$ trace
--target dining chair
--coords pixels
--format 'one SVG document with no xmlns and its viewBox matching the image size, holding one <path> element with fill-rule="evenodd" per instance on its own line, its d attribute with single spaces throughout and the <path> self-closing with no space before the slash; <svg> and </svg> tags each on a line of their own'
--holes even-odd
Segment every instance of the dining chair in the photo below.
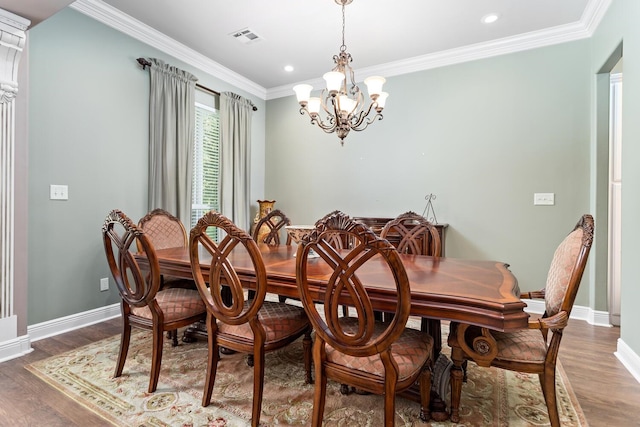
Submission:
<svg viewBox="0 0 640 427">
<path fill-rule="evenodd" d="M 397 248 L 398 252 L 405 254 L 426 255 L 440 257 L 442 246 L 440 236 L 436 227 L 424 217 L 412 211 L 408 211 L 401 214 L 391 221 L 387 222 L 380 233 L 380 237 L 388 240 Z M 421 318 L 421 330 L 428 332 L 433 336 L 435 343 L 436 351 L 436 355 L 440 353 L 441 343 L 441 325 L 439 319 L 433 319 Z"/>
<path fill-rule="evenodd" d="M 477 328 L 452 322 L 451 327 L 456 329 L 457 337 L 463 337 L 462 349 L 466 357 L 482 366 L 492 366 L 507 370 L 534 374 L 538 374 L 551 426 L 560 426 L 555 384 L 557 358 L 564 329 L 567 325 L 592 244 L 594 235 L 594 221 L 591 215 L 585 214 L 580 219 L 573 230 L 559 245 L 554 253 L 548 273 L 545 286 L 542 290 L 522 293 L 520 298 L 529 299 L 545 299 L 545 311 L 542 317 L 529 319 L 529 328 L 510 332 L 491 331 L 491 336 L 482 335 Z M 495 357 L 486 359 L 475 357 L 474 347 L 479 348 L 497 349 Z M 487 339 L 495 341 L 487 343 L 482 341 Z"/>
<path fill-rule="evenodd" d="M 380 237 L 389 240 L 397 249 L 399 253 L 407 254 L 441 256 L 441 243 L 440 236 L 436 227 L 424 217 L 412 211 L 408 211 L 398 216 L 394 219 L 386 223 L 380 233 Z"/>
<path fill-rule="evenodd" d="M 185 228 L 180 219 L 165 210 L 157 208 L 147 214 L 139 220 L 138 226 L 148 237 L 156 250 L 177 247 L 187 247 L 188 239 Z M 172 287 L 180 287 L 190 289 L 196 289 L 194 280 L 164 275 L 161 275 L 161 289 Z M 168 338 L 171 338 L 173 346 L 178 346 L 177 330 L 167 332 Z M 138 241 L 137 244 L 138 252 L 143 252 L 141 245 Z"/>
<path fill-rule="evenodd" d="M 311 382 L 311 325 L 303 308 L 284 303 L 265 301 L 267 286 L 266 269 L 258 246 L 249 234 L 232 223 L 228 218 L 213 210 L 201 217 L 190 233 L 189 249 L 192 271 L 199 292 L 206 305 L 207 313 L 208 359 L 202 406 L 209 406 L 217 372 L 220 346 L 253 355 L 254 378 L 252 416 L 252 426 L 258 426 L 261 413 L 265 363 L 265 353 L 284 347 L 303 336 L 304 364 L 307 384 Z M 230 254 L 241 254 L 249 259 L 255 272 L 255 283 L 250 284 L 255 291 L 254 299 L 245 299 L 242 279 L 229 259 Z M 220 242 L 213 241 L 206 232 L 212 227 L 216 227 L 224 236 Z M 223 286 L 230 290 L 231 301 L 227 304 L 221 295 Z M 204 272 L 202 262 L 208 267 Z"/>
<path fill-rule="evenodd" d="M 284 239 L 285 245 L 291 245 L 291 238 L 286 231 L 285 227 L 292 224 L 290 220 L 279 208 L 271 211 L 257 222 L 254 228 L 252 235 L 253 239 L 258 243 L 262 243 L 275 246 L 279 246 Z M 288 297 L 280 295 L 278 297 L 280 302 L 285 302 Z M 249 292 L 249 299 L 253 298 L 255 291 L 251 290 Z"/>
<path fill-rule="evenodd" d="M 313 353 L 315 380 L 312 426 L 319 427 L 322 423 L 325 404 L 327 380 L 331 379 L 371 393 L 384 395 L 384 426 L 394 426 L 396 393 L 408 389 L 418 381 L 420 386 L 421 406 L 420 418 L 426 422 L 429 418 L 433 340 L 429 334 L 406 327 L 411 301 L 409 280 L 397 250 L 386 240 L 378 237 L 367 227 L 341 212 L 335 212 L 317 222 L 314 230 L 299 245 L 296 257 L 297 283 L 303 305 L 316 333 Z M 387 323 L 375 320 L 372 300 L 361 278 L 373 273 L 365 271 L 368 265 L 378 266 L 374 273 L 377 279 L 383 278 L 393 284 L 397 299 L 393 320 Z M 323 264 L 329 266 L 333 272 L 326 283 L 319 284 L 315 277 Z M 331 243 L 336 236 L 351 243 L 348 248 L 336 249 Z M 350 314 L 345 316 L 340 308 L 341 304 L 351 306 Z M 311 250 L 319 254 L 319 258 L 307 259 Z M 318 297 L 323 305 L 315 303 Z"/>
<path fill-rule="evenodd" d="M 277 246 L 280 245 L 283 239 L 286 245 L 291 245 L 291 237 L 286 233 L 285 226 L 291 225 L 291 221 L 279 208 L 271 211 L 257 222 L 252 234 L 254 240 L 259 243 L 263 243 Z M 257 241 L 262 229 L 265 229 L 269 231 L 262 231 L 263 235 L 261 241 Z"/>
<path fill-rule="evenodd" d="M 175 288 L 162 289 L 158 261 L 154 247 L 147 235 L 119 210 L 113 210 L 107 215 L 102 228 L 103 240 L 107 261 L 120 295 L 123 324 L 119 354 L 114 377 L 121 376 L 128 352 L 132 327 L 152 330 L 152 362 L 148 392 L 155 392 L 157 385 L 160 371 L 163 348 L 163 332 L 175 330 L 198 321 L 206 315 L 206 306 L 195 289 Z M 142 271 L 133 255 L 134 245 L 146 255 L 149 265 L 148 271 Z"/>
</svg>

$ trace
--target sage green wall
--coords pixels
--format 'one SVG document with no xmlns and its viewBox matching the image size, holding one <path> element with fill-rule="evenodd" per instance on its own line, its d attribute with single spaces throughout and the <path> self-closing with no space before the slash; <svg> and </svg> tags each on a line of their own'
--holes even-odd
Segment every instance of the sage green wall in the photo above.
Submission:
<svg viewBox="0 0 640 427">
<path fill-rule="evenodd" d="M 637 237 L 640 233 L 640 200 L 637 195 L 640 184 L 640 170 L 637 166 L 640 155 L 640 123 L 637 119 L 640 114 L 640 29 L 637 24 L 640 19 L 640 3 L 636 0 L 615 0 L 611 5 L 606 15 L 592 38 L 593 53 L 592 72 L 596 74 L 622 41 L 623 45 L 623 58 L 624 62 L 623 79 L 622 136 L 623 155 L 622 164 L 622 210 L 621 299 L 621 338 L 636 354 L 640 354 L 640 336 L 637 332 L 637 326 L 640 322 L 640 312 L 637 308 L 637 303 L 640 299 L 640 265 L 637 260 L 638 256 Z"/>
<path fill-rule="evenodd" d="M 119 302 L 117 290 L 108 270 L 101 239 L 101 225 L 110 209 L 119 208 L 136 221 L 147 212 L 148 107 L 149 78 L 148 71 L 142 71 L 135 60 L 139 57 L 157 57 L 195 74 L 203 85 L 219 91 L 231 90 L 252 100 L 260 108 L 253 116 L 253 166 L 252 183 L 253 199 L 262 198 L 264 185 L 264 132 L 265 102 L 115 30 L 68 8 L 30 30 L 29 123 L 29 160 L 28 253 L 29 259 L 28 324 L 38 323 Z M 69 186 L 69 201 L 49 201 L 49 184 L 65 184 Z M 108 292 L 99 292 L 99 279 L 103 277 L 110 277 L 111 287 Z"/>
<path fill-rule="evenodd" d="M 446 255 L 456 257 L 500 260 L 509 263 L 524 291 L 544 288 L 549 264 L 556 247 L 583 214 L 590 212 L 590 120 L 591 76 L 590 41 L 583 40 L 554 46 L 389 78 L 385 87 L 390 94 L 383 121 L 376 122 L 362 133 L 350 133 L 342 148 L 335 134 L 325 134 L 298 113 L 297 103 L 294 96 L 267 101 L 266 197 L 277 200 L 276 204 L 296 223 L 311 223 L 332 210 L 339 209 L 353 216 L 395 216 L 408 210 L 423 213 L 426 195 L 433 192 L 437 197 L 434 203 L 437 221 L 447 223 Z M 555 192 L 555 206 L 533 206 L 534 192 Z M 589 278 L 587 274 L 576 304 L 589 306 Z"/>
</svg>

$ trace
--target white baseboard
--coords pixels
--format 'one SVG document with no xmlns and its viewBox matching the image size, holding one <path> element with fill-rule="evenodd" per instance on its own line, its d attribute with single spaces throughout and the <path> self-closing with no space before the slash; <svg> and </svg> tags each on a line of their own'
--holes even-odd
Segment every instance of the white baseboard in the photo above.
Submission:
<svg viewBox="0 0 640 427">
<path fill-rule="evenodd" d="M 574 306 L 572 310 L 570 318 L 574 319 L 583 320 L 595 326 L 612 327 L 612 326 L 609 320 L 609 313 L 607 312 L 594 310 L 588 307 L 580 306 Z M 522 299 L 527 304 L 526 313 L 543 314 L 545 310 L 545 304 L 543 300 L 538 300 Z"/>
<path fill-rule="evenodd" d="M 617 350 L 614 354 L 634 377 L 640 383 L 640 356 L 633 351 L 622 339 L 618 339 L 617 344 Z"/>
<path fill-rule="evenodd" d="M 12 339 L 0 343 L 0 363 L 9 360 L 22 356 L 29 353 L 34 350 L 31 348 L 30 341 L 28 335 L 23 336 Z"/>
<path fill-rule="evenodd" d="M 618 339 L 617 344 L 617 350 L 614 354 L 634 377 L 640 383 L 640 356 L 633 351 L 622 339 Z M 588 307 L 578 306 L 574 306 L 570 318 L 574 319 L 583 320 L 595 326 L 612 327 L 609 321 L 609 313 L 607 312 L 593 310 Z M 526 313 L 543 314 L 545 309 L 544 301 L 523 299 L 527 304 Z"/>
<path fill-rule="evenodd" d="M 32 342 L 84 327 L 107 320 L 121 316 L 120 304 L 116 303 L 111 305 L 75 314 L 28 326 L 27 331 Z"/>
<path fill-rule="evenodd" d="M 121 316 L 120 303 L 111 305 L 67 316 L 28 326 L 26 335 L 4 341 L 0 341 L 0 363 L 12 359 L 25 355 L 33 351 L 30 343 L 46 338 L 87 326 Z"/>
</svg>

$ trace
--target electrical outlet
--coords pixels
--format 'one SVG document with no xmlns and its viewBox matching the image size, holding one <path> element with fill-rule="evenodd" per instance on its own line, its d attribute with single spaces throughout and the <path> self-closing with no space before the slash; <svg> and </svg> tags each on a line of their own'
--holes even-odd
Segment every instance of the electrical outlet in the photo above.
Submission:
<svg viewBox="0 0 640 427">
<path fill-rule="evenodd" d="M 68 200 L 68 186 L 66 185 L 52 185 L 54 184 L 50 185 L 50 200 Z"/>
<path fill-rule="evenodd" d="M 109 289 L 109 279 L 107 278 L 101 278 L 100 281 L 100 291 L 108 291 Z"/>
<path fill-rule="evenodd" d="M 555 194 L 553 193 L 534 193 L 534 205 L 554 205 L 555 203 Z"/>
</svg>

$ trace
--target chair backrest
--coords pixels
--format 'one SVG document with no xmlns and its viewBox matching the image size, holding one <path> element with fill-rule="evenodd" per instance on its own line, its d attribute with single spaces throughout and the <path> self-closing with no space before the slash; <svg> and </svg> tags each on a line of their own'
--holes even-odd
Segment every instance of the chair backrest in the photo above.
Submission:
<svg viewBox="0 0 640 427">
<path fill-rule="evenodd" d="M 291 237 L 286 233 L 285 226 L 291 225 L 291 221 L 289 219 L 283 212 L 278 209 L 271 211 L 257 222 L 253 232 L 253 239 L 258 243 L 264 243 L 276 246 L 280 245 L 283 233 L 287 236 L 285 241 L 287 246 L 291 244 Z M 258 242 L 259 236 L 262 236 L 261 242 Z"/>
<path fill-rule="evenodd" d="M 422 255 L 441 256 L 441 243 L 440 236 L 436 227 L 422 216 L 412 211 L 409 211 L 400 215 L 387 223 L 381 231 L 380 236 L 391 241 L 400 253 Z"/>
<path fill-rule="evenodd" d="M 162 209 L 154 209 L 138 221 L 138 227 L 144 231 L 153 244 L 156 250 L 174 247 L 186 247 L 187 243 L 187 236 L 185 228 L 181 221 L 176 217 L 170 213 Z M 137 250 L 141 251 L 140 245 Z"/>
<path fill-rule="evenodd" d="M 316 223 L 315 228 L 299 245 L 296 257 L 297 269 L 297 283 L 305 310 L 314 327 L 317 337 L 325 341 L 340 352 L 354 356 L 368 356 L 386 351 L 402 332 L 408 319 L 411 301 L 409 281 L 404 267 L 397 251 L 387 240 L 378 237 L 365 225 L 353 220 L 341 212 L 333 212 Z M 374 310 L 368 292 L 360 278 L 360 273 L 363 277 L 374 274 L 377 278 L 384 277 L 394 283 L 397 296 L 397 303 L 394 316 L 381 333 L 374 333 Z M 333 271 L 327 283 L 320 286 L 320 298 L 323 298 L 324 316 L 320 315 L 318 308 L 314 303 L 315 287 L 319 285 L 313 278 L 314 273 L 319 271 L 321 263 L 328 265 Z M 352 306 L 357 314 L 356 322 L 344 323 L 342 305 Z M 349 248 L 335 248 L 331 242 L 336 235 L 352 243 Z M 309 250 L 315 251 L 321 257 L 308 261 Z M 310 287 L 309 280 L 310 276 L 314 283 Z"/>
<path fill-rule="evenodd" d="M 569 315 L 571 311 L 586 264 L 594 236 L 594 221 L 591 215 L 585 214 L 580 219 L 573 230 L 560 244 L 555 251 L 548 274 L 545 289 L 546 316 L 552 316 L 563 310 Z"/>
<path fill-rule="evenodd" d="M 238 227 L 226 217 L 216 211 L 210 211 L 200 218 L 197 224 L 190 232 L 189 249 L 192 270 L 195 282 L 202 298 L 210 311 L 216 318 L 224 323 L 237 325 L 248 322 L 257 316 L 266 295 L 266 271 L 261 254 L 256 243 L 248 233 Z M 252 263 L 255 273 L 255 295 L 253 299 L 245 300 L 244 291 L 240 278 L 228 257 L 233 253 L 245 257 Z M 225 235 L 218 244 L 206 233 L 209 227 L 216 227 L 219 231 L 218 236 Z M 208 271 L 203 272 L 201 264 L 201 249 L 209 255 L 204 260 L 210 258 Z M 226 302 L 222 295 L 222 284 L 229 287 L 231 298 L 230 302 Z"/>
<path fill-rule="evenodd" d="M 106 256 L 112 274 L 119 292 L 124 302 L 130 306 L 141 307 L 148 305 L 152 312 L 159 313 L 159 308 L 155 300 L 155 296 L 159 289 L 161 282 L 159 270 L 159 266 L 154 247 L 145 233 L 136 226 L 125 214 L 118 210 L 114 210 L 109 213 L 104 222 L 102 229 L 103 239 Z M 149 263 L 149 270 L 142 271 L 133 255 L 133 250 L 135 246 L 141 251 L 145 253 Z"/>
</svg>

